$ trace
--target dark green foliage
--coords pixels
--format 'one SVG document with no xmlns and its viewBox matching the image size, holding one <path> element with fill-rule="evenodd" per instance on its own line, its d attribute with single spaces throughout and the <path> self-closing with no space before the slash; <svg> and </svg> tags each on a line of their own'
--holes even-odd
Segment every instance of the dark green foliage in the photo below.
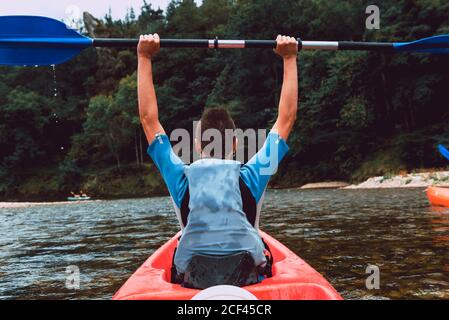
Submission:
<svg viewBox="0 0 449 320">
<path fill-rule="evenodd" d="M 368 52 L 302 52 L 299 58 L 300 80 L 300 105 L 296 127 L 290 139 L 291 152 L 273 183 L 280 184 L 295 184 L 324 179 L 360 179 L 371 173 L 380 174 L 384 170 L 443 166 L 446 162 L 436 151 L 437 143 L 449 143 L 449 108 L 447 96 L 449 89 L 449 57 L 445 55 L 383 54 Z M 136 92 L 137 82 L 135 73 L 137 62 L 134 50 L 99 49 L 87 50 L 75 59 L 55 68 L 0 68 L 0 194 L 9 197 L 46 179 L 37 178 L 51 172 L 47 189 L 64 193 L 84 186 L 96 194 L 120 195 L 120 183 L 106 190 L 109 176 L 126 176 L 128 189 L 150 186 L 152 190 L 164 190 L 149 182 L 137 177 L 143 174 L 142 164 L 149 161 L 145 153 L 147 145 L 139 123 Z M 108 14 L 94 32 L 97 37 L 136 37 L 140 34 L 157 32 L 167 38 L 234 38 L 273 39 L 279 33 L 299 36 L 307 40 L 407 41 L 449 32 L 448 2 L 443 0 L 398 0 L 373 1 L 381 8 L 381 30 L 365 30 L 366 1 L 290 0 L 280 1 L 270 0 L 204 0 L 199 8 L 193 0 L 173 0 L 165 14 L 144 1 L 141 13 L 129 11 L 124 20 L 115 21 Z M 225 106 L 230 110 L 238 126 L 244 128 L 269 128 L 275 119 L 282 81 L 282 61 L 269 50 L 231 50 L 165 49 L 156 57 L 154 67 L 161 121 L 168 132 L 176 128 L 191 129 L 193 120 L 197 120 L 206 107 Z M 136 173 L 135 182 L 123 171 Z M 95 172 L 101 172 L 101 178 L 95 179 Z"/>
</svg>

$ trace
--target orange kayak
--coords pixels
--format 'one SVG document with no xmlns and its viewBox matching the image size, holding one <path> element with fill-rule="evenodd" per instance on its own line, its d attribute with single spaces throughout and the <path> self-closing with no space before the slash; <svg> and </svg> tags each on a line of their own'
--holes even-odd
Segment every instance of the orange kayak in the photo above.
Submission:
<svg viewBox="0 0 449 320">
<path fill-rule="evenodd" d="M 428 187 L 426 191 L 428 199 L 431 204 L 431 205 L 438 206 L 449 207 L 449 188 L 438 187 L 434 187 L 430 186 L 432 187 Z"/>
<path fill-rule="evenodd" d="M 259 300 L 342 300 L 341 296 L 327 281 L 324 277 L 281 243 L 265 233 L 259 232 L 270 248 L 274 259 L 273 268 L 273 277 L 264 280 L 260 283 L 243 287 Z M 153 254 L 126 282 L 113 297 L 114 300 L 190 300 L 201 291 L 200 290 L 184 288 L 177 284 L 170 283 L 170 271 L 173 254 L 178 242 L 179 234 L 166 243 Z"/>
</svg>

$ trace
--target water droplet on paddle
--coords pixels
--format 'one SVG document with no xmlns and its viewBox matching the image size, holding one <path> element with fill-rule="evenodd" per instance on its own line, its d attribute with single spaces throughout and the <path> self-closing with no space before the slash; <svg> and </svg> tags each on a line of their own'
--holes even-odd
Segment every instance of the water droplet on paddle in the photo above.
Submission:
<svg viewBox="0 0 449 320">
<path fill-rule="evenodd" d="M 57 82 L 56 73 L 56 67 L 54 64 L 52 65 L 51 66 L 53 74 L 53 79 L 54 89 L 53 96 L 56 97 L 58 96 Z"/>
</svg>

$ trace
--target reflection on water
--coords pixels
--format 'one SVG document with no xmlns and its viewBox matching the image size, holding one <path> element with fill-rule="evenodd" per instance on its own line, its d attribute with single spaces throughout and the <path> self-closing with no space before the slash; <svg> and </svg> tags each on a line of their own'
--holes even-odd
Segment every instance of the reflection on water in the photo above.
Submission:
<svg viewBox="0 0 449 320">
<path fill-rule="evenodd" d="M 324 275 L 346 299 L 425 298 L 449 298 L 449 209 L 429 207 L 421 189 L 391 190 L 325 190 L 319 191 L 273 190 L 268 193 L 261 223 L 261 227 L 284 243 Z M 78 299 L 97 298 L 109 299 L 139 265 L 157 248 L 179 230 L 169 198 L 148 199 L 104 201 L 74 205 L 52 205 L 28 208 L 0 209 L 0 298 Z M 377 265 L 380 270 L 380 290 L 367 290 L 365 284 L 367 265 Z M 66 266 L 76 265 L 81 271 L 79 290 L 65 289 Z"/>
</svg>

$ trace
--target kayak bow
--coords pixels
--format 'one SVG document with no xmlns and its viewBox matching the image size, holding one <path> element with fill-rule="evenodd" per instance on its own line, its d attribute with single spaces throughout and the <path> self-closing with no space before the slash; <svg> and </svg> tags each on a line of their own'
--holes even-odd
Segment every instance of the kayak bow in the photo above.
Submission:
<svg viewBox="0 0 449 320">
<path fill-rule="evenodd" d="M 431 186 L 429 187 L 428 187 L 426 191 L 428 199 L 431 205 L 438 206 L 449 207 L 449 188 L 437 187 Z"/>
<path fill-rule="evenodd" d="M 264 280 L 260 283 L 244 287 L 248 291 L 260 300 L 342 300 L 342 298 L 334 288 L 329 284 L 325 278 L 281 243 L 265 233 L 259 232 L 270 248 L 274 257 L 273 272 L 273 277 Z M 132 275 L 114 296 L 113 300 L 189 300 L 202 291 L 183 287 L 169 282 L 172 259 L 180 234 L 179 233 L 160 248 Z"/>
</svg>

